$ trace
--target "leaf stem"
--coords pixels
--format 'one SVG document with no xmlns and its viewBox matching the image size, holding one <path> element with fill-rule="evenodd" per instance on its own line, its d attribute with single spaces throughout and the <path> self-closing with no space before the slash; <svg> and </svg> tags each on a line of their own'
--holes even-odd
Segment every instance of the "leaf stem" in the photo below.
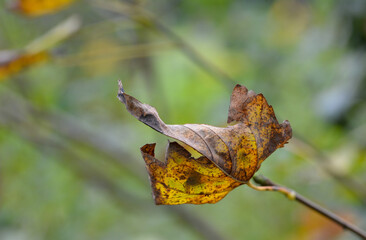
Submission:
<svg viewBox="0 0 366 240">
<path fill-rule="evenodd" d="M 247 185 L 252 188 L 258 191 L 277 191 L 282 193 L 287 196 L 290 200 L 295 200 L 296 194 L 296 192 L 292 190 L 285 187 L 279 186 L 258 186 L 254 185 L 250 182 L 248 182 Z"/>
<path fill-rule="evenodd" d="M 277 184 L 273 182 L 269 179 L 263 176 L 253 176 L 253 180 L 258 184 L 262 186 L 256 186 L 249 182 L 246 184 L 250 187 L 256 190 L 261 191 L 277 191 L 282 193 L 286 195 L 290 200 L 294 200 L 300 203 L 317 212 L 335 223 L 357 235 L 363 239 L 366 239 L 366 232 L 354 225 L 348 222 L 326 209 L 322 207 L 303 196 L 299 194 L 293 190 L 283 186 Z"/>
</svg>

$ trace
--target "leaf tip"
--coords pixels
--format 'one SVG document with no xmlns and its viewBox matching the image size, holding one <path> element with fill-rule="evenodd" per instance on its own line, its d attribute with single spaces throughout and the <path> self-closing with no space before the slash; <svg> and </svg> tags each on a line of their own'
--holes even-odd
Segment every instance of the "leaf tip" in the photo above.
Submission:
<svg viewBox="0 0 366 240">
<path fill-rule="evenodd" d="M 234 90 L 238 88 L 241 88 L 243 86 L 239 84 L 236 84 L 234 88 Z"/>
<path fill-rule="evenodd" d="M 164 205 L 164 203 L 161 198 L 160 194 L 155 191 L 153 191 L 153 197 L 155 205 Z"/>
<path fill-rule="evenodd" d="M 282 124 L 281 125 L 283 129 L 284 129 L 283 134 L 285 137 L 287 141 L 292 138 L 292 129 L 289 121 L 288 120 L 284 120 Z"/>
<path fill-rule="evenodd" d="M 124 94 L 125 93 L 124 90 L 123 85 L 121 80 L 118 80 L 118 94 L 117 96 L 119 100 L 125 104 L 126 104 L 126 100 Z"/>
<path fill-rule="evenodd" d="M 143 154 L 147 154 L 153 157 L 155 156 L 154 152 L 156 144 L 157 143 L 153 143 L 151 144 L 146 144 L 142 147 L 140 149 Z"/>
</svg>

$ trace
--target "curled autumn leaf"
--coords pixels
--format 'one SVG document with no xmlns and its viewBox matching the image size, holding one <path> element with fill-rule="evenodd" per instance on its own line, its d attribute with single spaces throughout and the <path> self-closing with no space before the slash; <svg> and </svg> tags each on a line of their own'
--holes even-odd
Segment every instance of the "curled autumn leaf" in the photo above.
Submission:
<svg viewBox="0 0 366 240">
<path fill-rule="evenodd" d="M 228 123 L 233 124 L 223 128 L 202 124 L 168 125 L 161 120 L 155 108 L 141 102 L 124 92 L 121 82 L 120 83 L 118 97 L 132 115 L 140 121 L 166 136 L 176 139 L 190 146 L 202 154 L 203 158 L 195 159 L 187 155 L 183 147 L 169 145 L 165 164 L 154 159 L 154 145 L 145 145 L 141 150 L 149 173 L 156 204 L 171 204 L 192 203 L 196 204 L 207 203 L 214 203 L 222 199 L 229 191 L 238 186 L 249 181 L 265 159 L 278 148 L 283 146 L 292 137 L 292 130 L 288 121 L 279 124 L 276 118 L 272 107 L 267 102 L 262 94 L 256 94 L 243 86 L 238 85 L 234 88 L 229 109 Z M 207 174 L 208 170 L 213 168 L 217 171 L 222 171 L 222 175 L 214 177 Z M 196 187 L 192 188 L 191 179 Z M 211 164 L 204 164 L 208 159 Z M 195 163 L 195 168 L 190 166 Z"/>
</svg>

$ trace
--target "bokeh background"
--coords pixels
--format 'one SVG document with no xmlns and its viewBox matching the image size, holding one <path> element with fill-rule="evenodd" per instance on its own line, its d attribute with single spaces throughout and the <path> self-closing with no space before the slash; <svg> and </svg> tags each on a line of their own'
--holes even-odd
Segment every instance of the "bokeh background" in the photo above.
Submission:
<svg viewBox="0 0 366 240">
<path fill-rule="evenodd" d="M 0 50 L 32 51 L 29 43 L 36 41 L 51 57 L 2 76 L 0 85 L 0 239 L 10 240 L 63 239 L 133 239 L 144 240 L 177 239 L 358 239 L 300 204 L 288 200 L 279 193 L 254 191 L 246 186 L 238 187 L 217 204 L 173 206 L 154 206 L 148 178 L 139 148 L 147 143 L 157 142 L 157 157 L 163 161 L 167 138 L 134 119 L 117 99 L 117 80 L 122 79 L 126 92 L 155 107 L 164 121 L 171 124 L 202 123 L 218 126 L 225 126 L 231 90 L 238 83 L 263 94 L 274 108 L 279 121 L 290 120 L 295 136 L 283 149 L 279 149 L 264 162 L 259 172 L 276 182 L 286 185 L 365 229 L 366 221 L 366 2 L 362 0 L 323 1 L 299 0 L 213 0 L 189 1 L 175 0 L 75 1 L 61 10 L 38 16 L 26 16 L 8 9 L 10 1 L 0 0 Z M 52 44 L 43 35 L 72 15 L 76 15 L 81 24 L 77 31 Z M 10 58 L 3 51 L 0 68 L 6 68 Z"/>
</svg>

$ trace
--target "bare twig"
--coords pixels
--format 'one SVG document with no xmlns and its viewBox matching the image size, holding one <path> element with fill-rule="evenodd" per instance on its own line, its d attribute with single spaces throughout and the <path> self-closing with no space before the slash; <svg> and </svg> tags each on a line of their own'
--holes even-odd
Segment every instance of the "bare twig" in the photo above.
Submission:
<svg viewBox="0 0 366 240">
<path fill-rule="evenodd" d="M 258 191 L 277 191 L 282 193 L 287 196 L 290 200 L 295 200 L 296 194 L 296 192 L 285 187 L 275 185 L 271 186 L 257 186 L 253 184 L 249 181 L 248 183 L 247 181 L 247 185 L 253 189 L 257 190 Z"/>
<path fill-rule="evenodd" d="M 262 187 L 255 186 L 249 183 L 248 186 L 256 190 L 265 191 L 278 191 L 284 193 L 289 199 L 294 200 L 300 203 L 317 212 L 327 218 L 333 222 L 350 231 L 357 235 L 363 239 L 366 239 L 366 232 L 354 225 L 348 222 L 326 209 L 322 207 L 303 196 L 297 193 L 293 190 L 283 186 L 278 185 L 267 178 L 263 176 L 257 176 L 257 175 L 252 178 L 256 183 L 262 186 Z"/>
</svg>

